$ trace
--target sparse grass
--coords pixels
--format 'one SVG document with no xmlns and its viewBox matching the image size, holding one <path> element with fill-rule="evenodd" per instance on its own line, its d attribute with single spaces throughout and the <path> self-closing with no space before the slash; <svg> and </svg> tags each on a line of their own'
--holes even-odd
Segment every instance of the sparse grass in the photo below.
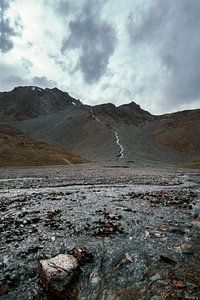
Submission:
<svg viewBox="0 0 200 300">
<path fill-rule="evenodd" d="M 167 146 L 179 152 L 192 155 L 199 155 L 200 143 L 200 110 L 195 110 L 193 111 L 185 112 L 174 114 L 169 115 L 166 117 L 163 116 L 155 125 L 153 136 L 155 142 L 162 145 Z"/>
<path fill-rule="evenodd" d="M 70 152 L 60 147 L 48 144 L 48 143 L 35 140 L 28 136 L 21 133 L 10 127 L 4 126 L 0 126 L 0 167 L 11 166 L 34 166 L 57 165 L 62 165 L 83 163 L 90 162 L 80 156 Z"/>
</svg>

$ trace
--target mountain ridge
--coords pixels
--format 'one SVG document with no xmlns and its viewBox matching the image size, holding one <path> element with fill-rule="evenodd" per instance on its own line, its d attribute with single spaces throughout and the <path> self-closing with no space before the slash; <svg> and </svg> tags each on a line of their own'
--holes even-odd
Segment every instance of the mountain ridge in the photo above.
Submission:
<svg viewBox="0 0 200 300">
<path fill-rule="evenodd" d="M 9 92 L 0 92 L 0 116 L 1 120 L 6 121 L 12 121 L 17 120 L 19 121 L 24 119 L 35 118 L 40 115 L 62 111 L 70 105 L 82 105 L 81 101 L 74 98 L 70 96 L 67 92 L 63 92 L 56 88 L 49 89 L 47 88 L 43 89 L 39 87 L 35 86 L 31 86 L 21 87 L 16 87 Z"/>
<path fill-rule="evenodd" d="M 92 106 L 84 104 L 79 100 L 72 97 L 67 93 L 56 88 L 50 89 L 43 89 L 33 86 L 27 87 L 18 87 L 9 92 L 0 93 L 0 118 L 1 122 L 8 123 L 36 139 L 41 139 L 51 144 L 57 145 L 82 156 L 89 160 L 96 161 L 105 161 L 118 160 L 122 158 L 127 161 L 161 161 L 173 163 L 176 162 L 186 162 L 200 158 L 200 109 L 194 110 L 189 110 L 156 116 L 142 109 L 139 105 L 134 102 L 117 106 L 111 103 L 100 104 Z M 119 156 L 123 152 L 124 157 Z"/>
<path fill-rule="evenodd" d="M 138 112 L 144 112 L 149 115 L 155 118 L 159 118 L 165 116 L 169 116 L 173 114 L 177 114 L 179 113 L 193 111 L 197 110 L 197 112 L 200 108 L 198 109 L 189 109 L 172 112 L 160 114 L 158 115 L 153 114 L 148 111 L 143 109 L 140 105 L 133 101 L 123 104 L 117 105 L 113 104 L 115 103 L 109 102 L 98 104 L 93 105 L 85 104 L 80 100 L 75 98 L 68 93 L 63 91 L 56 87 L 52 88 L 43 88 L 36 86 L 18 86 L 11 89 L 13 90 L 7 91 L 1 91 L 0 94 L 0 110 L 2 110 L 2 105 L 5 99 L 9 102 L 9 100 L 10 96 L 15 94 L 14 98 L 15 98 L 23 96 L 18 92 L 23 91 L 23 94 L 27 94 L 30 98 L 31 96 L 31 90 L 33 95 L 37 96 L 41 93 L 42 96 L 46 91 L 47 95 L 48 96 L 53 95 L 53 96 L 58 98 L 59 94 L 61 96 L 59 100 L 60 100 L 63 96 L 66 101 L 66 103 L 62 103 L 67 105 L 72 104 L 73 101 L 76 105 L 78 105 L 88 107 L 92 107 L 97 108 L 101 107 L 107 108 L 105 107 L 111 108 L 120 109 L 133 109 Z M 65 107 L 63 104 L 63 108 L 61 105 L 60 109 L 65 109 Z"/>
</svg>

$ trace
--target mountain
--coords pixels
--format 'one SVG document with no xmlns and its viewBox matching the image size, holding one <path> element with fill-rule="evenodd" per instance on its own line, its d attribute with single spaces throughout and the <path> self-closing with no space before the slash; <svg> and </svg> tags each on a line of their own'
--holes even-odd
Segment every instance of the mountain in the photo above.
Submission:
<svg viewBox="0 0 200 300">
<path fill-rule="evenodd" d="M 200 109 L 195 110 L 191 110 L 185 111 L 169 114 L 164 115 L 157 118 L 156 119 L 153 125 L 153 134 L 155 142 L 169 147 L 179 152 L 184 153 L 189 153 L 193 161 L 194 160 L 200 160 Z"/>
<path fill-rule="evenodd" d="M 73 98 L 67 93 L 63 92 L 56 88 L 50 89 L 44 89 L 34 86 L 29 86 L 25 87 L 18 87 L 14 88 L 11 92 L 6 92 L 0 93 L 0 121 L 11 121 L 18 120 L 18 121 L 31 118 L 35 118 L 41 115 L 45 115 L 51 113 L 55 113 L 67 109 L 65 108 L 82 105 L 80 101 Z"/>
<path fill-rule="evenodd" d="M 36 139 L 42 140 L 54 145 L 61 147 L 84 157 L 89 160 L 96 161 L 115 161 L 119 160 L 133 162 L 140 162 L 146 165 L 148 162 L 161 163 L 182 163 L 200 160 L 200 109 L 156 116 L 155 116 L 144 110 L 140 106 L 133 102 L 119 106 L 110 103 L 93 106 L 85 105 L 79 100 L 72 98 L 68 93 L 63 92 L 56 88 L 52 89 L 42 89 L 38 87 L 18 87 L 10 92 L 0 93 L 0 121 L 15 127 Z"/>
<path fill-rule="evenodd" d="M 5 125 L 0 125 L 0 166 L 12 166 L 23 165 L 23 166 L 47 165 L 74 164 L 88 162 L 81 157 L 56 146 L 50 145 L 44 142 L 36 140 L 28 136 L 23 134 L 17 130 L 9 126 Z"/>
<path fill-rule="evenodd" d="M 141 108 L 140 106 L 133 102 L 130 102 L 132 103 L 122 105 L 117 107 L 113 104 L 111 103 L 99 105 L 94 106 L 93 109 L 94 114 L 98 115 L 98 117 L 111 122 L 114 121 L 119 122 L 123 122 L 127 124 L 132 124 L 139 125 L 143 124 L 148 121 L 154 120 L 154 116 L 152 115 L 148 112 L 142 109 Z"/>
</svg>

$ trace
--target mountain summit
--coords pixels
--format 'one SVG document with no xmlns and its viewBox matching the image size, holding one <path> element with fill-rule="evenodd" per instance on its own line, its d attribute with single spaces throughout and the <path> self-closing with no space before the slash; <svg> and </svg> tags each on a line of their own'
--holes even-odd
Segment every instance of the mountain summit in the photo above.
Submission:
<svg viewBox="0 0 200 300">
<path fill-rule="evenodd" d="M 35 86 L 27 86 L 25 87 L 18 87 L 14 88 L 11 92 L 6 92 L 0 93 L 0 119 L 4 121 L 9 121 L 22 120 L 31 118 L 35 118 L 39 116 L 57 112 L 62 111 L 69 107 L 69 106 L 82 105 L 80 101 L 70 96 L 67 92 L 63 92 L 55 87 L 51 89 L 47 88 L 43 89 Z"/>
<path fill-rule="evenodd" d="M 0 117 L 1 123 L 7 123 L 13 126 L 34 138 L 46 141 L 51 144 L 54 144 L 78 154 L 92 161 L 115 161 L 120 160 L 145 163 L 152 162 L 159 162 L 174 163 L 200 160 L 200 109 L 169 114 L 159 116 L 155 116 L 144 110 L 140 106 L 133 102 L 116 107 L 114 104 L 110 103 L 93 106 L 85 105 L 79 100 L 72 97 L 67 93 L 56 88 L 50 89 L 44 89 L 34 86 L 29 86 L 25 87 L 18 87 L 9 92 L 0 93 Z"/>
</svg>

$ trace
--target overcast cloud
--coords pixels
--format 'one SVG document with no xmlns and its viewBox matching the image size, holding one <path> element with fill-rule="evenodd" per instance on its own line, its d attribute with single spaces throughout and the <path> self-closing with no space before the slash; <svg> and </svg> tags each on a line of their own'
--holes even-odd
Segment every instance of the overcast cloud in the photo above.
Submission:
<svg viewBox="0 0 200 300">
<path fill-rule="evenodd" d="M 74 49 L 80 49 L 80 56 L 77 65 L 76 70 L 80 69 L 82 72 L 86 83 L 91 84 L 97 81 L 105 74 L 110 57 L 113 53 L 116 45 L 116 37 L 115 32 L 111 25 L 105 21 L 101 21 L 101 11 L 105 1 L 93 1 L 91 0 L 86 2 L 80 15 L 75 18 L 74 20 L 70 21 L 69 26 L 70 34 L 67 39 L 64 37 L 61 49 L 61 52 L 64 54 L 69 48 Z"/>
<path fill-rule="evenodd" d="M 0 3 L 0 50 L 5 53 L 12 49 L 14 45 L 13 44 L 12 37 L 19 34 L 19 30 L 18 26 L 19 24 L 16 17 L 15 21 L 15 24 L 10 24 L 10 21 L 8 17 L 7 19 L 6 13 L 9 8 L 9 4 L 13 1 L 11 0 L 1 0 Z"/>
<path fill-rule="evenodd" d="M 0 0 L 0 15 L 1 19 L 0 28 L 0 91 L 11 89 L 16 86 L 29 84 L 45 87 L 57 86 L 89 104 L 112 102 L 118 105 L 132 101 L 138 102 L 143 108 L 157 114 L 185 109 L 200 108 L 200 102 L 200 4 L 199 0 L 106 0 L 39 0 L 35 1 L 23 0 Z"/>
</svg>

